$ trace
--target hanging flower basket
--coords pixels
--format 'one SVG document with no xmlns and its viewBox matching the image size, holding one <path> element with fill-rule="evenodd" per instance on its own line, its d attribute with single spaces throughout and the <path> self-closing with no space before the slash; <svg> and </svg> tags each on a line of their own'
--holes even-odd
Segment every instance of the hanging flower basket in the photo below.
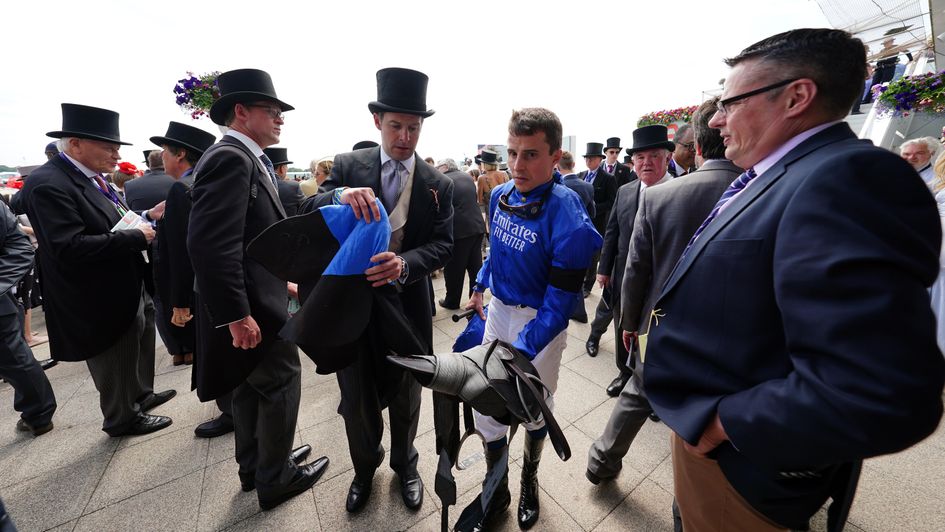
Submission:
<svg viewBox="0 0 945 532">
<path fill-rule="evenodd" d="M 651 113 L 642 116 L 637 123 L 637 127 L 641 127 L 655 124 L 668 126 L 675 123 L 682 122 L 686 123 L 690 122 L 693 114 L 698 108 L 698 106 L 691 106 L 668 110 L 664 110 Z"/>
<path fill-rule="evenodd" d="M 921 112 L 934 114 L 945 113 L 945 71 L 935 73 L 928 73 L 915 76 L 903 77 L 890 83 L 886 86 L 874 85 L 871 89 L 877 104 L 877 112 L 882 115 L 907 116 L 911 113 Z"/>
<path fill-rule="evenodd" d="M 187 72 L 187 77 L 177 81 L 173 90 L 176 97 L 176 102 L 183 111 L 190 113 L 191 117 L 196 120 L 208 114 L 211 106 L 220 96 L 220 91 L 216 81 L 221 72 L 217 71 L 196 76 L 191 72 Z"/>
</svg>

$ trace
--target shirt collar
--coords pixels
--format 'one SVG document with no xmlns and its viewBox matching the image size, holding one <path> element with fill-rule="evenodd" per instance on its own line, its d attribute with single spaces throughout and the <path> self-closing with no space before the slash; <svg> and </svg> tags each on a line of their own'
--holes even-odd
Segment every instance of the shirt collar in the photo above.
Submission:
<svg viewBox="0 0 945 532">
<path fill-rule="evenodd" d="M 231 129 L 225 134 L 233 137 L 242 143 L 259 159 L 264 153 L 263 150 L 254 140 L 242 133 L 235 130 Z"/>
<path fill-rule="evenodd" d="M 413 172 L 416 160 L 416 159 L 413 155 L 406 160 L 400 161 L 410 174 Z M 381 166 L 385 165 L 388 161 L 393 159 L 387 154 L 383 148 L 379 149 L 380 154 L 380 158 Z"/>
<path fill-rule="evenodd" d="M 753 166 L 756 176 L 760 176 L 765 172 L 771 168 L 793 149 L 816 134 L 842 121 L 831 121 L 809 129 L 797 135 L 790 139 L 773 152 Z"/>
<path fill-rule="evenodd" d="M 63 151 L 64 152 L 59 152 L 70 162 L 81 172 L 88 178 L 92 178 L 99 175 L 99 173 L 93 171 Z"/>
<path fill-rule="evenodd" d="M 667 182 L 673 178 L 671 174 L 667 171 L 662 178 L 654 184 L 648 186 L 655 186 Z M 641 180 L 640 182 L 641 190 L 649 187 Z"/>
</svg>

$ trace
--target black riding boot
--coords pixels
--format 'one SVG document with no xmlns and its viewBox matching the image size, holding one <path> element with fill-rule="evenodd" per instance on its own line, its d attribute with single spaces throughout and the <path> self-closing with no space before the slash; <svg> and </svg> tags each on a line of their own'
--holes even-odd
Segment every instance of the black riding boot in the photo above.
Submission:
<svg viewBox="0 0 945 532">
<path fill-rule="evenodd" d="M 521 529 L 528 530 L 536 523 L 539 517 L 539 487 L 537 474 L 545 437 L 535 439 L 526 431 L 524 450 L 523 466 L 521 480 L 521 493 L 518 511 L 518 524 Z"/>
<path fill-rule="evenodd" d="M 483 493 L 479 494 L 474 501 L 464 508 L 454 528 L 455 532 L 480 532 L 486 530 L 489 523 L 506 511 L 512 501 L 508 485 L 508 458 L 507 454 L 508 448 L 507 444 L 494 450 L 485 447 L 485 455 L 487 466 L 486 479 L 498 467 L 503 465 L 507 468 L 499 481 L 492 498 L 484 512 L 481 501 Z M 482 489 L 485 489 L 486 481 L 484 480 Z"/>
</svg>

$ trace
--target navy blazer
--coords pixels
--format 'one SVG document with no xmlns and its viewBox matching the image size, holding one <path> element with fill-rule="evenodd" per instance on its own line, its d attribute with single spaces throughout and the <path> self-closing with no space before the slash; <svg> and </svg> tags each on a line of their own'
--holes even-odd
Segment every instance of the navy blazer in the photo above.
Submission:
<svg viewBox="0 0 945 532">
<path fill-rule="evenodd" d="M 908 447 L 933 432 L 941 416 L 945 362 L 936 344 L 935 325 L 927 290 L 937 276 L 941 230 L 935 202 L 917 173 L 897 155 L 857 139 L 847 125 L 841 122 L 802 142 L 739 194 L 706 229 L 673 271 L 654 307 L 663 315 L 650 330 L 644 378 L 647 395 L 657 415 L 685 440 L 694 445 L 717 411 L 731 441 L 716 449 L 720 466 L 739 493 L 775 497 L 808 487 L 786 484 L 785 475 L 795 471 L 815 472 Z M 781 502 L 790 510 L 816 511 L 823 499 L 800 503 L 785 496 Z"/>
</svg>

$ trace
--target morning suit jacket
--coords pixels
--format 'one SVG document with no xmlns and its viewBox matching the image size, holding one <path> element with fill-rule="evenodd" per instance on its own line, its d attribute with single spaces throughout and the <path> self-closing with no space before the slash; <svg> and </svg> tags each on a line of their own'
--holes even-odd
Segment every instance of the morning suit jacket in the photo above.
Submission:
<svg viewBox="0 0 945 532">
<path fill-rule="evenodd" d="M 428 277 L 431 272 L 444 266 L 451 256 L 453 241 L 453 210 L 452 206 L 453 182 L 415 154 L 415 166 L 411 196 L 400 255 L 407 263 L 408 275 L 404 283 L 394 283 L 401 289 L 400 296 L 405 315 L 415 328 L 419 336 L 428 346 L 427 354 L 432 354 L 432 306 L 431 285 Z M 380 147 L 373 147 L 337 155 L 330 175 L 322 185 L 323 191 L 307 200 L 300 211 L 307 212 L 332 203 L 333 190 L 339 187 L 368 187 L 373 189 L 376 197 L 381 197 L 381 176 Z"/>
<path fill-rule="evenodd" d="M 933 432 L 941 416 L 945 362 L 936 344 L 935 327 L 927 290 L 938 274 L 941 231 L 935 202 L 917 173 L 897 155 L 857 139 L 846 123 L 838 123 L 804 141 L 756 179 L 710 223 L 672 273 L 655 305 L 665 314 L 650 330 L 644 379 L 650 401 L 658 416 L 684 440 L 694 445 L 717 411 L 729 439 L 713 452 L 727 478 L 749 502 L 760 497 L 790 514 L 814 514 L 827 496 L 802 502 L 840 464 L 901 450 Z M 813 472 L 814 478 L 785 479 L 785 472 Z"/>
<path fill-rule="evenodd" d="M 300 205 L 305 198 L 300 189 L 300 183 L 293 180 L 280 179 L 278 182 L 278 192 L 280 201 L 287 216 L 294 216 L 298 214 Z"/>
<path fill-rule="evenodd" d="M 168 192 L 176 180 L 163 172 L 151 172 L 137 178 L 129 180 L 125 185 L 124 192 L 126 201 L 131 209 L 136 212 L 141 212 L 152 208 L 162 201 L 166 199 Z"/>
<path fill-rule="evenodd" d="M 198 397 L 203 401 L 217 398 L 241 384 L 264 357 L 288 318 L 287 311 L 288 295 L 286 283 L 267 271 L 262 265 L 245 255 L 245 249 L 251 240 L 270 225 L 286 217 L 274 183 L 260 160 L 234 136 L 226 135 L 206 151 L 195 168 L 187 246 L 195 273 L 197 300 L 199 308 L 194 376 Z M 254 349 L 234 348 L 227 324 L 252 315 L 260 328 L 262 340 Z"/>
<path fill-rule="evenodd" d="M 476 192 L 476 183 L 468 173 L 457 170 L 453 170 L 443 174 L 453 182 L 453 198 L 452 202 L 454 214 L 453 219 L 453 236 L 454 240 L 485 234 L 485 223 L 477 201 Z"/>
<path fill-rule="evenodd" d="M 44 291 L 44 307 L 52 357 L 62 361 L 80 361 L 93 357 L 115 344 L 131 325 L 136 316 L 144 279 L 151 274 L 141 253 L 149 247 L 144 234 L 138 230 L 110 231 L 121 217 L 114 203 L 104 195 L 92 181 L 60 155 L 49 160 L 29 176 L 21 192 L 27 213 L 33 226 L 39 244 L 38 253 Z"/>
<path fill-rule="evenodd" d="M 639 203 L 640 181 L 636 180 L 621 187 L 618 191 L 615 206 L 608 217 L 597 273 L 601 275 L 611 276 L 610 282 L 614 299 L 618 299 L 624 272 L 624 267 L 628 255 L 630 238 L 634 225 Z M 620 309 L 619 300 L 610 302 L 615 310 Z"/>
<path fill-rule="evenodd" d="M 17 220 L 12 211 L 8 206 L 3 203 L 0 207 L 0 316 L 18 314 L 19 310 L 15 300 L 7 295 L 9 291 L 19 283 L 33 267 L 34 250 L 28 236 L 20 230 Z M 12 342 L 5 338 L 0 340 L 7 342 L 6 351 L 11 352 L 21 349 L 22 341 L 18 339 Z"/>
<path fill-rule="evenodd" d="M 194 273 L 187 247 L 187 240 L 190 214 L 192 206 L 191 191 L 193 184 L 193 173 L 178 180 L 168 192 L 164 216 L 158 225 L 163 254 L 167 264 L 166 278 L 162 275 L 158 284 L 167 306 L 171 308 L 193 308 Z"/>
<path fill-rule="evenodd" d="M 596 215 L 592 220 L 599 233 L 603 234 L 605 230 L 611 210 L 615 204 L 618 188 L 614 176 L 608 173 L 602 163 L 598 168 L 592 184 L 594 188 L 594 196 Z M 588 171 L 586 170 L 579 173 L 578 177 L 583 180 L 587 177 Z"/>
<path fill-rule="evenodd" d="M 593 220 L 596 214 L 596 209 L 594 201 L 594 190 L 592 185 L 584 181 L 575 174 L 572 173 L 562 176 L 562 184 L 574 191 L 579 196 L 589 218 Z"/>
<path fill-rule="evenodd" d="M 615 178 L 617 188 L 618 188 L 638 178 L 637 177 L 633 169 L 617 161 L 614 166 L 614 171 L 610 172 Z M 607 166 L 606 161 L 601 163 L 601 168 L 606 170 Z"/>
<path fill-rule="evenodd" d="M 742 169 L 725 159 L 707 160 L 698 171 L 646 190 L 632 229 L 621 291 L 621 329 L 646 334 L 654 302 L 691 237 L 706 218 L 726 189 L 742 173 Z"/>
</svg>

